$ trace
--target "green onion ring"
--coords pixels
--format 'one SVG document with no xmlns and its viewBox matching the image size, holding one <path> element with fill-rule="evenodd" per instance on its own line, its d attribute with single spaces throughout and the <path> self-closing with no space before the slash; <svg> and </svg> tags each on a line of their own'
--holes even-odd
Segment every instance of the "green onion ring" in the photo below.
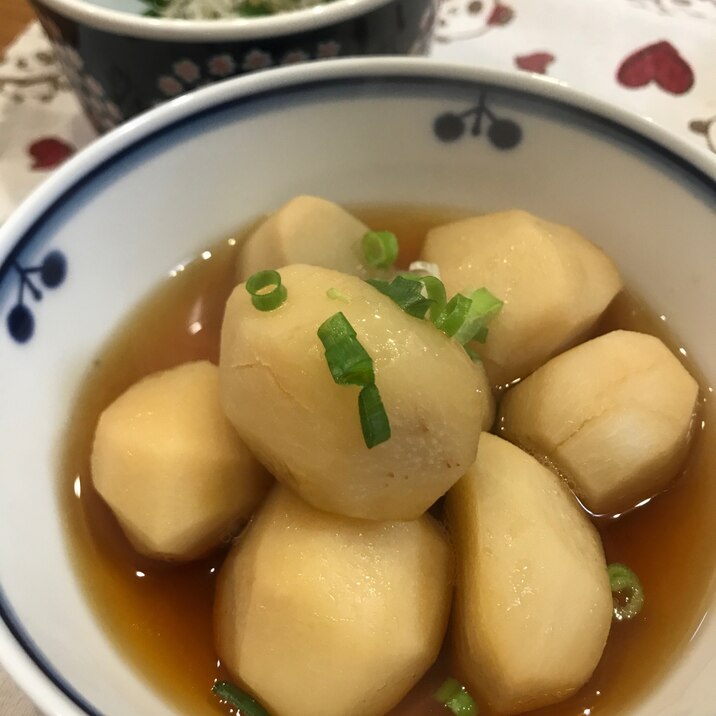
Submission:
<svg viewBox="0 0 716 716">
<path fill-rule="evenodd" d="M 248 716 L 269 716 L 267 711 L 254 699 L 234 685 L 225 681 L 216 681 L 212 687 L 211 691 L 218 699 L 229 704 L 243 715 Z"/>
<path fill-rule="evenodd" d="M 488 324 L 502 310 L 503 302 L 483 287 L 473 292 L 469 297 L 471 302 L 470 308 L 461 327 L 453 336 L 460 344 L 465 344 L 472 340 L 485 343 L 488 332 Z"/>
<path fill-rule="evenodd" d="M 478 712 L 478 707 L 471 695 L 463 685 L 454 678 L 448 678 L 434 694 L 435 699 L 451 711 L 456 716 L 477 716 Z"/>
<path fill-rule="evenodd" d="M 613 563 L 608 566 L 608 573 L 611 590 L 614 596 L 614 618 L 618 621 L 632 620 L 642 611 L 645 599 L 644 591 L 638 576 L 627 566 L 620 563 Z"/>
<path fill-rule="evenodd" d="M 392 232 L 386 231 L 369 231 L 362 237 L 361 244 L 361 248 L 364 260 L 367 265 L 377 268 L 388 268 L 394 264 L 397 258 L 399 249 L 397 238 Z"/>
<path fill-rule="evenodd" d="M 280 307 L 285 301 L 287 297 L 287 288 L 282 284 L 280 274 L 274 270 L 264 270 L 253 274 L 246 282 L 245 287 L 247 291 L 251 296 L 253 306 L 259 310 L 264 311 L 271 311 Z M 267 292 L 261 292 L 271 287 L 274 288 Z"/>
<path fill-rule="evenodd" d="M 447 335 L 451 337 L 462 327 L 471 306 L 471 300 L 463 295 L 458 293 L 448 302 L 444 309 L 435 322 L 435 325 L 443 331 Z"/>
<path fill-rule="evenodd" d="M 447 300 L 445 287 L 442 281 L 438 278 L 434 276 L 424 276 L 419 279 L 424 285 L 428 299 L 432 301 L 429 311 L 430 320 L 435 324 L 445 309 L 447 304 Z"/>
</svg>

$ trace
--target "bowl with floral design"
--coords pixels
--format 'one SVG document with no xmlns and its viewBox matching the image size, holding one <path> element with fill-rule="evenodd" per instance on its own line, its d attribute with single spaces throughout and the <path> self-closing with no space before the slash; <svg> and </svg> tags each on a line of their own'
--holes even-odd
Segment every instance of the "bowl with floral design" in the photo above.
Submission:
<svg viewBox="0 0 716 716">
<path fill-rule="evenodd" d="M 716 437 L 712 386 L 716 385 L 716 240 L 716 165 L 700 152 L 648 122 L 546 79 L 403 58 L 352 58 L 257 73 L 207 87 L 141 115 L 103 137 L 59 168 L 0 229 L 0 555 L 0 661 L 47 715 L 59 716 L 229 716 L 209 695 L 219 657 L 196 636 L 211 644 L 212 581 L 198 611 L 174 583 L 162 594 L 161 609 L 137 612 L 135 595 L 153 589 L 158 572 L 121 563 L 121 581 L 98 578 L 109 556 L 82 516 L 93 483 L 85 465 L 76 472 L 57 459 L 77 421 L 74 405 L 88 378 L 107 365 L 106 346 L 133 311 L 160 287 L 188 275 L 191 265 L 217 266 L 219 245 L 228 246 L 240 230 L 300 193 L 320 196 L 348 207 L 417 207 L 485 213 L 517 207 L 571 227 L 594 240 L 615 260 L 626 285 L 652 309 L 655 326 L 672 325 L 680 353 L 700 369 L 703 411 L 696 427 L 704 459 L 703 482 L 688 483 L 643 505 L 649 535 L 627 541 L 631 555 L 604 543 L 609 561 L 627 561 L 642 577 L 646 594 L 643 621 L 612 625 L 610 671 L 598 671 L 570 703 L 539 714 L 586 714 L 644 716 L 707 716 L 716 700 L 716 482 L 713 478 Z M 201 346 L 208 332 L 200 318 L 202 300 L 191 299 L 181 315 L 186 345 Z M 449 714 L 427 683 L 419 702 L 406 699 L 391 716 Z M 346 640 L 328 655 L 341 668 L 356 645 Z M 131 330 L 137 347 L 146 348 L 151 331 Z M 449 676 L 449 660 L 437 659 L 432 675 Z M 170 636 L 187 624 L 199 625 L 179 642 Z M 545 288 L 545 275 L 535 270 L 535 297 Z M 207 657 L 198 673 L 191 668 L 198 653 Z M 173 343 L 161 361 L 177 360 Z M 160 651 L 139 649 L 151 637 Z M 131 351 L 121 354 L 122 365 L 133 360 Z M 574 647 L 582 649 L 582 633 L 576 632 Z"/>
<path fill-rule="evenodd" d="M 209 83 L 260 70 L 315 60 L 364 55 L 425 55 L 431 39 L 438 0 L 328 0 L 312 6 L 266 16 L 213 19 L 181 19 L 157 17 L 151 0 L 30 0 L 35 11 L 87 116 L 98 131 L 105 132 L 138 113 Z"/>
</svg>

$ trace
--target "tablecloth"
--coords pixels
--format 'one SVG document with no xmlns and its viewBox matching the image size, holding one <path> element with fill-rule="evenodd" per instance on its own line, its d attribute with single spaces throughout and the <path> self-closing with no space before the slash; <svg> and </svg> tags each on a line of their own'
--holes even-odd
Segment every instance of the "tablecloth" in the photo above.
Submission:
<svg viewBox="0 0 716 716">
<path fill-rule="evenodd" d="M 636 113 L 686 140 L 716 162 L 716 0 L 477 0 L 442 0 L 431 55 L 437 59 L 511 71 L 540 73 Z M 0 224 L 26 195 L 67 158 L 92 141 L 96 135 L 82 114 L 37 24 L 33 22 L 7 51 L 0 65 Z M 4 716 L 39 716 L 37 712 L 0 669 L 0 713 Z"/>
<path fill-rule="evenodd" d="M 716 0 L 508 0 L 442 0 L 431 56 L 438 59 L 511 71 L 542 73 L 634 112 L 677 134 L 716 159 Z M 33 23 L 7 51 L 0 65 L 0 222 L 4 221 L 16 205 L 58 165 L 96 137 L 69 88 L 38 25 Z"/>
</svg>

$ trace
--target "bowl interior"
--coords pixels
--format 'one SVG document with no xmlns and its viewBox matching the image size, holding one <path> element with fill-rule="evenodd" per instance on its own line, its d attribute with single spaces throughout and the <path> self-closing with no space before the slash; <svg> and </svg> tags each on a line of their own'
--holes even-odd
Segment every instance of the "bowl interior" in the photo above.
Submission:
<svg viewBox="0 0 716 716">
<path fill-rule="evenodd" d="M 685 349 L 712 385 L 716 374 L 716 302 L 714 220 L 716 193 L 714 178 L 624 125 L 565 103 L 566 92 L 547 84 L 420 63 L 353 61 L 274 73 L 214 87 L 131 123 L 66 166 L 0 231 L 0 313 L 5 319 L 19 304 L 31 315 L 33 332 L 12 331 L 3 322 L 1 396 L 0 504 L 7 506 L 0 522 L 0 649 L 11 671 L 42 705 L 57 714 L 168 715 L 173 712 L 123 660 L 95 616 L 72 565 L 57 496 L 57 451 L 65 429 L 68 407 L 90 362 L 122 319 L 171 269 L 297 193 L 313 193 L 344 203 L 425 204 L 485 211 L 519 207 L 575 227 L 604 248 L 619 264 L 626 282 L 658 313 L 668 315 Z M 634 716 L 706 714 L 716 692 L 712 678 L 716 648 L 716 622 L 707 620 L 684 635 L 691 646 L 661 684 L 635 707 Z M 42 300 L 27 286 L 28 269 L 41 266 L 52 251 L 63 257 L 67 272 L 55 287 L 36 285 Z"/>
</svg>

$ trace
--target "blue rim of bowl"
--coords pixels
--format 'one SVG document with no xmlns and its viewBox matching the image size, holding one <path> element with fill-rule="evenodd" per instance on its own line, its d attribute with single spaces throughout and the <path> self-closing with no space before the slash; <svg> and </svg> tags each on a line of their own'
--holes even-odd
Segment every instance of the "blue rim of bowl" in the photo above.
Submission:
<svg viewBox="0 0 716 716">
<path fill-rule="evenodd" d="M 282 13 L 267 17 L 245 18 L 232 18 L 212 20 L 182 20 L 162 18 L 150 18 L 93 4 L 90 0 L 35 0 L 39 4 L 47 7 L 62 16 L 96 29 L 130 37 L 161 41 L 207 42 L 246 41 L 293 35 L 348 21 L 371 12 L 396 0 L 335 0 L 328 4 Z"/>
<path fill-rule="evenodd" d="M 524 78 L 510 74 L 424 60 L 393 58 L 334 60 L 317 65 L 273 70 L 251 77 L 234 79 L 195 92 L 142 115 L 105 136 L 57 171 L 56 175 L 21 205 L 15 214 L 38 213 L 24 228 L 15 229 L 15 221 L 0 227 L 0 253 L 14 230 L 19 234 L 0 265 L 0 285 L 16 258 L 61 205 L 119 161 L 173 132 L 209 116 L 279 96 L 286 97 L 316 89 L 352 86 L 376 88 L 399 84 L 465 91 L 470 90 L 491 92 L 513 98 L 524 99 L 557 110 L 580 126 L 598 127 L 628 146 L 637 146 L 643 155 L 651 156 L 701 187 L 716 205 L 716 161 L 711 165 L 688 145 L 641 119 L 581 93 L 540 77 Z M 103 716 L 101 712 L 86 701 L 52 665 L 21 625 L 0 583 L 0 618 L 19 646 L 61 695 L 88 716 Z M 32 199 L 49 193 L 49 201 L 38 209 L 32 206 Z M 83 158 L 89 167 L 81 167 Z M 192 112 L 194 104 L 201 108 Z"/>
</svg>

